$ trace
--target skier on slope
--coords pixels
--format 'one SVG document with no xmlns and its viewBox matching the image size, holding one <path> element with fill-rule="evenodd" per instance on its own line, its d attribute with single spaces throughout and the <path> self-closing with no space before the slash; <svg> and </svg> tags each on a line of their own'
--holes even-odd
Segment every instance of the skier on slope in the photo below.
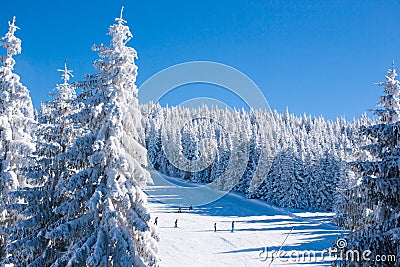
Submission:
<svg viewBox="0 0 400 267">
<path fill-rule="evenodd" d="M 178 219 L 176 219 L 175 222 L 174 228 L 177 228 L 178 227 L 177 223 L 178 225 Z"/>
<path fill-rule="evenodd" d="M 214 232 L 218 231 L 217 230 L 217 226 L 216 225 L 218 224 L 214 223 Z"/>
<path fill-rule="evenodd" d="M 158 223 L 158 217 L 156 217 L 154 221 L 154 224 L 157 225 Z"/>
<path fill-rule="evenodd" d="M 231 230 L 232 234 L 234 231 L 234 221 L 232 221 Z"/>
</svg>

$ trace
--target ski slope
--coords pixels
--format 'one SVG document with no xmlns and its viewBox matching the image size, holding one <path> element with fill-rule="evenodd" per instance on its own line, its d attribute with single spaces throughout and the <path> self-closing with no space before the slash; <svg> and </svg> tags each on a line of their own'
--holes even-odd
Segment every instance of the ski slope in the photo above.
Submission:
<svg viewBox="0 0 400 267">
<path fill-rule="evenodd" d="M 162 266 L 273 266 L 330 266 L 331 260 L 327 252 L 323 253 L 323 249 L 329 249 L 341 233 L 341 229 L 329 223 L 332 215 L 328 213 L 309 212 L 293 213 L 270 205 L 263 201 L 247 199 L 236 193 L 230 193 L 222 196 L 220 191 L 205 188 L 201 185 L 185 183 L 180 180 L 151 173 L 155 184 L 149 186 L 146 190 L 152 212 L 152 220 L 158 216 L 158 227 L 160 235 L 159 252 Z M 205 199 L 211 194 L 223 197 L 201 206 L 193 206 L 193 211 L 188 210 L 189 203 L 201 204 L 197 199 Z M 286 237 L 285 242 L 281 249 L 281 256 L 275 258 L 271 264 L 272 254 L 275 250 L 276 255 Z M 235 231 L 231 232 L 231 222 L 235 221 Z M 178 213 L 178 205 L 182 205 L 182 213 Z M 174 228 L 174 222 L 178 218 L 178 227 Z M 214 233 L 214 223 L 218 225 Z M 310 257 L 310 253 L 317 255 Z"/>
</svg>

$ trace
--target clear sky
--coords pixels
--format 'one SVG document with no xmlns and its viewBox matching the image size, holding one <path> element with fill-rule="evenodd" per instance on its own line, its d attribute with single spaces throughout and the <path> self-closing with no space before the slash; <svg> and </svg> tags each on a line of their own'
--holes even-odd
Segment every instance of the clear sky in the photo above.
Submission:
<svg viewBox="0 0 400 267">
<path fill-rule="evenodd" d="M 307 0 L 255 1 L 155 1 L 87 0 L 49 1 L 13 0 L 0 3 L 0 36 L 4 35 L 8 29 L 7 21 L 17 15 L 17 25 L 21 28 L 16 35 L 22 39 L 23 53 L 16 57 L 17 63 L 15 70 L 21 77 L 22 82 L 30 89 L 35 106 L 46 99 L 49 91 L 61 82 L 57 68 L 62 68 L 65 57 L 75 74 L 74 81 L 83 79 L 85 74 L 95 72 L 92 63 L 98 55 L 90 50 L 93 44 L 108 43 L 107 29 L 119 14 L 121 6 L 125 6 L 124 16 L 135 38 L 128 44 L 138 50 L 139 58 L 137 62 L 139 67 L 138 86 L 158 71 L 175 64 L 196 60 L 215 61 L 229 65 L 245 73 L 261 88 L 267 99 L 271 108 L 283 112 L 288 105 L 290 112 L 297 114 L 307 113 L 332 119 L 343 114 L 348 119 L 358 116 L 375 105 L 383 89 L 373 84 L 382 81 L 393 59 L 400 65 L 400 0 L 374 1 L 369 0 L 349 1 L 311 1 Z M 178 103 L 197 94 L 219 97 L 215 87 L 190 86 L 194 92 L 176 90 L 170 104 Z"/>
</svg>

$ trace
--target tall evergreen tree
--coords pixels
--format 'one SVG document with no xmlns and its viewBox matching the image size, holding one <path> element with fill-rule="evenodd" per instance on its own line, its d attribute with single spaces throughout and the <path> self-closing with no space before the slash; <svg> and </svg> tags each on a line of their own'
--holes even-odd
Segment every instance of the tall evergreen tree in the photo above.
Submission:
<svg viewBox="0 0 400 267">
<path fill-rule="evenodd" d="M 73 115 L 78 112 L 74 88 L 68 83 L 72 71 L 68 70 L 65 62 L 62 74 L 63 83 L 56 86 L 52 101 L 42 103 L 39 118 L 40 123 L 37 128 L 36 158 L 35 165 L 29 169 L 27 176 L 37 185 L 32 187 L 23 187 L 14 191 L 15 200 L 9 207 L 20 214 L 18 223 L 6 229 L 10 234 L 10 240 L 7 246 L 7 257 L 3 263 L 23 264 L 30 266 L 49 266 L 56 257 L 60 244 L 53 243 L 46 236 L 48 230 L 54 228 L 60 217 L 55 211 L 64 201 L 53 196 L 57 195 L 56 186 L 60 181 L 73 174 L 76 170 L 70 166 L 69 161 L 78 161 L 77 157 L 68 151 L 76 137 L 82 134 L 82 129 L 72 122 Z"/>
<path fill-rule="evenodd" d="M 134 49 L 125 45 L 133 36 L 121 15 L 109 29 L 109 33 L 112 37 L 110 46 L 94 46 L 94 50 L 99 52 L 100 59 L 93 64 L 101 72 L 96 76 L 98 85 L 93 96 L 87 100 L 87 110 L 81 114 L 91 131 L 76 142 L 71 152 L 79 153 L 79 147 L 83 145 L 89 154 L 87 166 L 58 184 L 56 197 L 65 201 L 55 211 L 62 216 L 57 226 L 50 230 L 45 236 L 54 242 L 62 241 L 65 245 L 52 266 L 73 266 L 77 265 L 98 266 L 137 266 L 143 263 L 149 266 L 158 266 L 157 247 L 158 236 L 153 225 L 149 223 L 150 215 L 143 189 L 147 182 L 151 182 L 150 175 L 143 166 L 146 165 L 146 150 L 142 145 L 141 115 L 138 106 L 136 81 L 137 67 L 134 61 L 137 56 Z"/>
<path fill-rule="evenodd" d="M 345 225 L 348 229 L 354 231 L 347 236 L 349 243 L 349 248 L 364 251 L 368 249 L 372 251 L 371 261 L 361 262 L 361 266 L 382 266 L 387 263 L 374 261 L 375 255 L 396 255 L 397 263 L 391 262 L 384 266 L 398 266 L 400 262 L 400 251 L 399 247 L 400 239 L 400 196 L 399 192 L 400 184 L 400 115 L 400 83 L 396 78 L 397 74 L 393 64 L 392 68 L 388 70 L 385 82 L 378 83 L 384 87 L 384 93 L 377 105 L 382 108 L 372 111 L 379 116 L 379 123 L 374 125 L 361 128 L 361 134 L 371 137 L 372 143 L 361 148 L 370 154 L 370 160 L 363 158 L 350 164 L 352 169 L 360 179 L 360 184 L 342 193 L 348 201 L 347 205 L 343 205 L 346 215 L 351 218 Z"/>
<path fill-rule="evenodd" d="M 6 49 L 6 56 L 0 56 L 0 159 L 0 221 L 2 227 L 6 227 L 13 223 L 15 216 L 6 209 L 5 204 L 11 201 L 8 194 L 18 188 L 26 185 L 27 181 L 25 180 L 21 170 L 29 166 L 30 160 L 30 156 L 34 148 L 31 134 L 35 123 L 32 103 L 28 90 L 20 81 L 20 77 L 13 72 L 15 61 L 14 56 L 21 53 L 21 40 L 15 36 L 15 31 L 19 29 L 15 24 L 15 16 L 9 23 L 8 32 L 1 38 L 0 45 Z M 6 236 L 1 230 L 1 240 L 2 248 L 5 242 Z"/>
</svg>

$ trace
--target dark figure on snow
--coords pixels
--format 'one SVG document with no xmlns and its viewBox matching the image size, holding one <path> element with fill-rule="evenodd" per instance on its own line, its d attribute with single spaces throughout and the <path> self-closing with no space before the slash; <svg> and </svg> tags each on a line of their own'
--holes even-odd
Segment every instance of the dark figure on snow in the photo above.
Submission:
<svg viewBox="0 0 400 267">
<path fill-rule="evenodd" d="M 232 221 L 231 231 L 233 234 L 234 230 L 234 221 Z"/>
<path fill-rule="evenodd" d="M 174 227 L 177 228 L 178 227 L 177 223 L 178 225 L 178 218 L 177 220 L 176 218 Z"/>
<path fill-rule="evenodd" d="M 217 230 L 217 226 L 216 225 L 218 224 L 214 223 L 214 232 L 218 231 Z"/>
<path fill-rule="evenodd" d="M 182 209 L 180 205 L 178 208 L 178 213 L 182 213 Z"/>
<path fill-rule="evenodd" d="M 156 217 L 154 223 L 156 226 L 158 223 L 158 217 Z"/>
<path fill-rule="evenodd" d="M 189 211 L 192 211 L 193 209 L 192 204 L 190 204 L 189 209 Z"/>
</svg>

